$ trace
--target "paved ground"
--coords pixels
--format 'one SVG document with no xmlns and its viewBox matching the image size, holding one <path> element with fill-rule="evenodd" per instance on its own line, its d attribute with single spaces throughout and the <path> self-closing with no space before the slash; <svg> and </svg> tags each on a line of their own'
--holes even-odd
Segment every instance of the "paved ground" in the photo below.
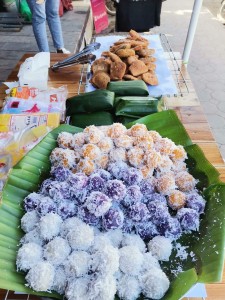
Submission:
<svg viewBox="0 0 225 300">
<path fill-rule="evenodd" d="M 225 26 L 215 18 L 219 6 L 220 0 L 205 0 L 202 7 L 188 66 L 188 70 L 195 87 L 198 96 L 202 104 L 213 134 L 219 146 L 222 155 L 225 160 Z M 194 0 L 182 0 L 176 1 L 172 0 L 166 0 L 163 4 L 161 19 L 161 26 L 154 30 L 168 34 L 174 51 L 183 52 L 186 36 L 193 6 Z"/>
</svg>

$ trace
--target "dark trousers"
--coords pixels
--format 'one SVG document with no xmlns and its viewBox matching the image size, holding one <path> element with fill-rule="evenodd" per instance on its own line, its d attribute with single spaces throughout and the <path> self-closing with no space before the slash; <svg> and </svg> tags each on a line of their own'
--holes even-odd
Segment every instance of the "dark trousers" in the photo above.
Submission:
<svg viewBox="0 0 225 300">
<path fill-rule="evenodd" d="M 162 0 L 141 0 L 137 1 L 127 0 L 121 0 L 116 6 L 116 31 L 121 32 L 127 32 L 132 29 L 138 32 L 148 31 L 149 29 L 160 25 L 160 18 L 161 12 Z"/>
</svg>

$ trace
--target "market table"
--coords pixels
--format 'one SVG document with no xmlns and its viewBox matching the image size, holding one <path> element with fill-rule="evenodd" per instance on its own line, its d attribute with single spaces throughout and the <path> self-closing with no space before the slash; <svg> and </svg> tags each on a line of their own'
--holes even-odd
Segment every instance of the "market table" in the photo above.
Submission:
<svg viewBox="0 0 225 300">
<path fill-rule="evenodd" d="M 225 165 L 210 129 L 199 100 L 197 96 L 193 85 L 189 76 L 186 68 L 178 57 L 174 65 L 174 57 L 172 60 L 170 54 L 167 55 L 168 64 L 174 78 L 177 83 L 179 92 L 177 96 L 171 97 L 165 97 L 164 101 L 166 109 L 171 109 L 175 110 L 179 118 L 186 129 L 190 137 L 194 143 L 198 144 L 203 151 L 206 157 L 220 173 L 220 179 L 225 183 Z M 63 85 L 67 85 L 69 94 L 69 97 L 73 96 L 81 92 L 84 92 L 88 66 L 79 65 L 75 65 L 70 67 L 61 69 L 55 72 L 49 69 L 49 87 L 58 87 Z M 206 285 L 208 297 L 206 298 L 209 300 L 215 300 L 224 299 L 225 283 L 225 275 L 224 273 L 222 283 Z M 8 77 L 8 81 L 17 81 L 17 75 L 20 65 L 27 58 L 35 54 L 28 53 L 23 55 L 19 62 Z M 67 57 L 68 55 L 51 53 L 51 65 Z M 2 85 L 0 88 L 0 107 L 2 107 L 5 94 L 6 87 Z M 4 299 L 5 293 L 5 291 L 0 291 L 0 299 Z M 29 299 L 38 299 L 33 296 Z M 5 299 L 11 299 L 9 295 Z M 12 299 L 16 299 L 14 295 Z"/>
</svg>

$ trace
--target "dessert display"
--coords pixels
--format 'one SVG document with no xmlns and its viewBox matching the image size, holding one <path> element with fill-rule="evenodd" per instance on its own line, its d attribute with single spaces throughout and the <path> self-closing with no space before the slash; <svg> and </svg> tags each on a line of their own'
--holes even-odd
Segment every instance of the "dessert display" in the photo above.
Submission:
<svg viewBox="0 0 225 300">
<path fill-rule="evenodd" d="M 155 64 L 156 58 L 154 57 L 155 49 L 149 49 L 149 41 L 143 37 L 134 30 L 130 30 L 128 38 L 121 39 L 116 42 L 110 47 L 109 51 L 103 51 L 100 58 L 96 59 L 93 63 L 91 67 L 92 77 L 90 81 L 94 87 L 101 89 L 106 89 L 108 84 L 110 81 L 133 80 L 143 80 L 146 84 L 153 85 L 158 85 L 158 80 L 157 76 L 155 72 L 156 66 Z"/>
<path fill-rule="evenodd" d="M 159 261 L 169 261 L 175 241 L 184 234 L 199 230 L 200 215 L 204 213 L 205 201 L 196 187 L 197 181 L 189 172 L 185 162 L 187 155 L 183 147 L 166 138 L 162 137 L 158 132 L 150 130 L 143 124 L 135 124 L 129 129 L 119 123 L 115 123 L 110 126 L 90 126 L 85 128 L 83 132 L 75 134 L 63 132 L 58 135 L 58 145 L 52 152 L 50 156 L 51 167 L 50 178 L 44 180 L 38 191 L 30 193 L 23 201 L 25 213 L 21 221 L 21 227 L 25 233 L 17 256 L 17 269 L 26 272 L 26 282 L 34 291 L 55 291 L 65 296 L 67 300 L 80 299 L 113 299 L 116 294 L 122 299 L 128 300 L 137 299 L 141 294 L 150 299 L 161 299 L 169 288 L 169 279 L 160 266 Z"/>
</svg>

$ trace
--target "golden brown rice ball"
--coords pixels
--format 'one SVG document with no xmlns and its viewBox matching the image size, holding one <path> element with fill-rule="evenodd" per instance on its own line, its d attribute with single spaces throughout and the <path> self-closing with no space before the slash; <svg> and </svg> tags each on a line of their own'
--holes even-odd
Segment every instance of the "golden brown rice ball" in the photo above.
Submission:
<svg viewBox="0 0 225 300">
<path fill-rule="evenodd" d="M 116 147 L 120 148 L 119 147 L 123 148 L 128 149 L 132 148 L 133 144 L 133 140 L 130 136 L 126 135 L 121 135 L 121 136 L 115 139 L 114 138 L 114 142 L 116 146 Z"/>
<path fill-rule="evenodd" d="M 183 172 L 178 172 L 176 175 L 176 184 L 179 189 L 184 192 L 189 192 L 193 190 L 195 188 L 196 182 L 195 178 L 189 173 L 186 171 L 181 171 Z"/>
<path fill-rule="evenodd" d="M 154 150 L 150 150 L 150 151 L 146 153 L 145 157 L 146 165 L 150 168 L 157 168 L 160 163 L 162 158 L 161 157 L 160 153 Z"/>
<path fill-rule="evenodd" d="M 176 190 L 172 191 L 168 196 L 168 200 L 167 198 L 168 204 L 173 210 L 177 210 L 185 206 L 186 202 L 186 195 L 182 192 L 178 190 Z"/>
<path fill-rule="evenodd" d="M 71 133 L 66 132 L 63 132 L 59 133 L 57 140 L 58 144 L 58 146 L 61 148 L 67 149 L 65 148 L 73 149 L 74 145 L 74 141 L 73 136 Z"/>
<path fill-rule="evenodd" d="M 92 125 L 87 127 L 83 131 L 85 135 L 85 139 L 87 143 L 96 144 L 101 140 L 104 136 L 103 132 L 96 127 L 97 126 Z"/>
<path fill-rule="evenodd" d="M 84 158 L 88 158 L 94 160 L 98 160 L 101 156 L 101 151 L 96 145 L 92 144 L 85 144 L 82 148 L 82 154 Z"/>
<path fill-rule="evenodd" d="M 148 133 L 148 129 L 147 129 L 146 125 L 142 124 L 136 124 L 132 126 L 129 130 L 129 135 L 134 136 L 132 137 L 144 136 Z"/>
<path fill-rule="evenodd" d="M 174 175 L 171 171 L 170 173 L 163 174 L 158 178 L 156 180 L 156 185 L 158 192 L 162 193 L 162 194 L 166 195 L 170 194 L 170 192 L 176 188 L 175 180 Z"/>
<path fill-rule="evenodd" d="M 97 145 L 100 149 L 102 152 L 106 153 L 110 152 L 113 148 L 114 147 L 113 140 L 109 137 L 104 137 L 102 140 L 101 139 Z"/>
<path fill-rule="evenodd" d="M 172 160 L 174 161 L 178 160 L 181 161 L 185 161 L 183 160 L 187 159 L 187 154 L 183 146 L 179 145 L 177 147 L 176 145 L 171 154 L 171 156 L 170 154 Z"/>
<path fill-rule="evenodd" d="M 129 162 L 132 166 L 137 167 L 142 164 L 143 164 L 144 160 L 144 152 L 141 148 L 137 147 L 133 147 L 133 148 L 127 151 L 127 157 Z"/>
<path fill-rule="evenodd" d="M 110 125 L 107 131 L 107 135 L 112 138 L 117 138 L 121 136 L 122 135 L 126 134 L 127 130 L 125 126 L 120 123 L 115 123 L 111 125 Z"/>
<path fill-rule="evenodd" d="M 91 159 L 87 157 L 88 158 L 82 159 L 81 159 L 77 166 L 77 172 L 82 172 L 86 174 L 86 175 L 90 175 L 93 171 L 94 173 L 95 168 L 95 164 L 94 163 Z"/>
</svg>

